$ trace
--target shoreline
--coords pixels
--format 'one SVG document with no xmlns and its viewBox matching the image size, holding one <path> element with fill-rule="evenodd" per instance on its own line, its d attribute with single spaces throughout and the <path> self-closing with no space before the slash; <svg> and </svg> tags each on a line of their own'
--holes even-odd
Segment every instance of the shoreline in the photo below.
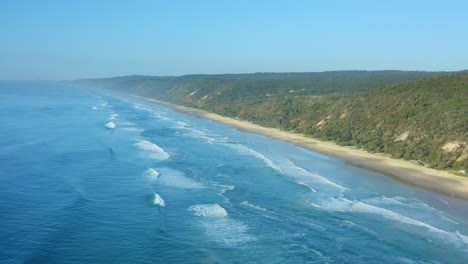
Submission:
<svg viewBox="0 0 468 264">
<path fill-rule="evenodd" d="M 223 116 L 198 109 L 183 106 L 154 99 L 135 95 L 130 95 L 153 103 L 162 104 L 178 112 L 197 117 L 208 119 L 233 126 L 244 132 L 263 135 L 275 139 L 285 141 L 306 149 L 324 154 L 342 159 L 347 164 L 380 173 L 402 184 L 408 185 L 429 191 L 464 200 L 468 200 L 468 177 L 457 176 L 446 171 L 437 170 L 421 167 L 409 161 L 399 159 L 395 159 L 382 155 L 370 153 L 353 147 L 336 145 L 335 143 L 314 139 L 298 133 L 283 131 L 276 128 L 271 128 L 265 127 L 241 120 Z"/>
</svg>

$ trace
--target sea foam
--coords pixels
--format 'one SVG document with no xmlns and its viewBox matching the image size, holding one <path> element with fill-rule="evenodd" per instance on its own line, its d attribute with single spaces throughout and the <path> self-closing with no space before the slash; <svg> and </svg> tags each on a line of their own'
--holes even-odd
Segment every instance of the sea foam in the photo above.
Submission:
<svg viewBox="0 0 468 264">
<path fill-rule="evenodd" d="M 137 127 L 123 127 L 125 128 L 121 128 L 121 130 L 135 132 L 143 132 L 145 129 Z"/>
<path fill-rule="evenodd" d="M 425 236 L 431 235 L 431 239 L 436 239 L 443 243 L 449 243 L 466 252 L 468 252 L 468 237 L 457 232 L 451 232 L 443 230 L 423 222 L 403 215 L 387 209 L 371 205 L 358 201 L 353 201 L 343 198 L 336 199 L 332 198 L 332 199 L 321 204 L 322 208 L 329 211 L 349 212 L 371 214 L 380 216 L 396 222 L 425 229 L 427 232 L 421 234 Z"/>
<path fill-rule="evenodd" d="M 238 151 L 238 153 L 245 155 L 250 155 L 262 160 L 263 160 L 266 165 L 279 172 L 295 178 L 299 184 L 309 188 L 313 193 L 316 190 L 312 186 L 324 187 L 319 189 L 327 190 L 328 192 L 332 192 L 336 196 L 341 196 L 345 190 L 349 190 L 341 185 L 335 183 L 324 177 L 315 173 L 310 172 L 301 167 L 298 166 L 293 162 L 285 157 L 280 156 L 276 157 L 279 158 L 274 162 L 268 158 L 264 155 L 249 148 L 243 145 L 237 144 L 230 144 L 228 143 L 223 145 L 225 145 L 234 149 Z"/>
<path fill-rule="evenodd" d="M 165 207 L 166 205 L 165 201 L 163 199 L 160 195 L 155 192 L 153 192 L 154 194 L 154 198 L 153 203 L 156 205 L 161 207 Z"/>
<path fill-rule="evenodd" d="M 317 192 L 316 190 L 311 187 L 307 184 L 299 181 L 297 181 L 298 184 L 305 187 L 314 193 Z"/>
<path fill-rule="evenodd" d="M 116 128 L 116 124 L 113 122 L 109 122 L 105 124 L 105 127 L 109 129 L 115 129 Z"/>
<path fill-rule="evenodd" d="M 146 107 L 140 104 L 135 104 L 134 107 L 136 109 L 145 111 L 150 112 L 152 113 L 153 111 L 153 109 L 148 107 Z"/>
<path fill-rule="evenodd" d="M 221 192 L 222 194 L 228 191 L 233 191 L 235 188 L 235 186 L 229 185 L 214 184 L 214 185 L 222 188 Z"/>
<path fill-rule="evenodd" d="M 145 178 L 146 178 L 153 181 L 157 180 L 159 175 L 160 175 L 160 173 L 154 169 L 152 168 L 147 169 L 144 173 Z"/>
<path fill-rule="evenodd" d="M 191 128 L 183 126 L 177 126 L 177 128 L 186 130 L 189 133 L 183 133 L 183 135 L 188 136 L 194 138 L 206 139 L 206 143 L 212 143 L 216 140 L 215 139 L 208 136 L 204 132 Z M 182 121 L 181 123 L 183 123 Z"/>
<path fill-rule="evenodd" d="M 237 220 L 228 217 L 228 214 L 224 208 L 217 204 L 198 204 L 190 207 L 188 210 L 194 212 L 194 215 L 202 217 L 201 224 L 205 229 L 209 239 L 221 245 L 229 247 L 237 246 L 256 240 L 256 239 L 247 233 L 249 229 L 247 225 Z"/>
<path fill-rule="evenodd" d="M 134 145 L 138 147 L 142 150 L 150 152 L 150 158 L 161 160 L 164 160 L 170 157 L 171 156 L 162 149 L 162 148 L 155 144 L 151 142 L 144 140 L 140 140 L 140 141 L 134 144 Z"/>
<path fill-rule="evenodd" d="M 252 204 L 247 201 L 244 201 L 239 204 L 244 205 L 261 211 L 265 211 L 268 209 Z"/>
<path fill-rule="evenodd" d="M 349 189 L 334 182 L 316 173 L 311 172 L 297 165 L 286 157 L 281 157 L 278 167 L 279 166 L 283 172 L 283 173 L 296 179 L 297 183 L 307 188 L 313 192 L 316 192 L 316 190 L 326 193 L 335 197 L 341 197 L 345 191 Z"/>
<path fill-rule="evenodd" d="M 240 154 L 253 156 L 257 158 L 262 160 L 267 166 L 281 173 L 283 173 L 284 172 L 269 159 L 264 156 L 264 155 L 257 152 L 243 145 L 237 144 L 223 144 L 231 148 L 236 150 Z"/>
<path fill-rule="evenodd" d="M 183 172 L 168 168 L 162 167 L 164 168 L 158 168 L 159 173 L 160 173 L 158 177 L 158 184 L 174 187 L 178 188 L 189 189 L 199 189 L 204 188 L 206 187 L 202 184 L 186 176 Z"/>
<path fill-rule="evenodd" d="M 193 211 L 195 216 L 210 217 L 225 217 L 228 215 L 225 209 L 218 204 L 199 204 L 191 206 L 188 210 Z"/>
<path fill-rule="evenodd" d="M 201 224 L 205 228 L 207 236 L 209 237 L 209 239 L 223 246 L 228 247 L 236 247 L 256 240 L 257 239 L 248 233 L 249 229 L 248 225 L 234 219 L 227 217 L 204 217 Z"/>
</svg>

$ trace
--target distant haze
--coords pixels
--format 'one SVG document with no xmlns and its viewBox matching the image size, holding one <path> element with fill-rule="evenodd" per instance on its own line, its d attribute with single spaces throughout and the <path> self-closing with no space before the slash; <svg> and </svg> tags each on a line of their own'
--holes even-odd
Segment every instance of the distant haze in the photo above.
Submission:
<svg viewBox="0 0 468 264">
<path fill-rule="evenodd" d="M 2 37 L 0 44 L 0 80 L 59 80 L 118 76 L 135 74 L 165 76 L 204 73 L 208 74 L 262 72 L 305 72 L 339 70 L 406 70 L 451 71 L 467 69 L 468 25 L 468 0 L 426 1 L 358 1 L 188 1 L 27 1 L 19 0 L 1 2 L 0 30 Z"/>
</svg>

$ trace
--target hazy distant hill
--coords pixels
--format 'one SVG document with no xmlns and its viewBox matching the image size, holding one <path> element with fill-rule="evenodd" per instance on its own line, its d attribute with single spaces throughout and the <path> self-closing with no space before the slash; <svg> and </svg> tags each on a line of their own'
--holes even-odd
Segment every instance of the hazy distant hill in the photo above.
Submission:
<svg viewBox="0 0 468 264">
<path fill-rule="evenodd" d="M 421 79 L 425 77 L 444 73 L 445 72 L 391 71 L 332 71 L 328 72 L 294 73 L 262 73 L 240 74 L 198 75 L 186 75 L 177 77 L 141 76 L 129 76 L 109 78 L 77 80 L 75 83 L 128 92 L 149 96 L 156 96 L 172 101 L 182 102 L 186 100 L 185 96 L 192 94 L 192 100 L 196 100 L 206 95 L 214 95 L 219 100 L 250 99 L 257 98 L 308 95 L 319 95 L 335 93 L 350 93 L 370 90 L 382 86 Z"/>
<path fill-rule="evenodd" d="M 266 73 L 211 75 L 189 75 L 178 77 L 159 77 L 137 76 L 92 80 L 80 80 L 79 83 L 150 97 L 198 108 L 224 115 L 248 120 L 262 125 L 300 132 L 321 139 L 334 141 L 340 144 L 362 147 L 372 152 L 383 152 L 398 157 L 409 159 L 417 158 L 429 165 L 441 168 L 467 168 L 468 146 L 467 142 L 468 116 L 468 73 L 445 74 L 441 72 L 366 71 L 338 71 L 318 73 Z"/>
</svg>

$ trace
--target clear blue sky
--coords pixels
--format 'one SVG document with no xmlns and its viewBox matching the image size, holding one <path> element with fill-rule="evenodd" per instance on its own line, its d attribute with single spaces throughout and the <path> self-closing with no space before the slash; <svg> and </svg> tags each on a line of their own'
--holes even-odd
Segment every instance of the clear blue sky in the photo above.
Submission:
<svg viewBox="0 0 468 264">
<path fill-rule="evenodd" d="M 362 1 L 358 0 L 260 1 L 251 0 L 213 1 L 194 0 L 138 1 L 99 0 L 93 1 L 0 0 L 0 79 L 68 79 L 138 74 L 147 75 L 179 75 L 195 73 L 293 72 L 363 69 L 368 70 L 396 69 L 403 70 L 457 70 L 468 69 L 468 0 L 392 0 L 386 1 L 374 0 Z"/>
</svg>

